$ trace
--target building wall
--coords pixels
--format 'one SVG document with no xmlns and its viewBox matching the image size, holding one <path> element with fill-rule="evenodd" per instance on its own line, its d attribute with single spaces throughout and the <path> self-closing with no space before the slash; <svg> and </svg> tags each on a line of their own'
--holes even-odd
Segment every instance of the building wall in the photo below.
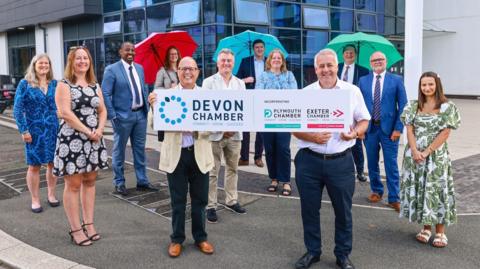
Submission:
<svg viewBox="0 0 480 269">
<path fill-rule="evenodd" d="M 63 78 L 64 64 L 63 39 L 62 22 L 57 22 L 46 25 L 47 31 L 47 52 L 52 62 L 53 67 L 52 68 L 55 79 L 59 79 Z"/>
<path fill-rule="evenodd" d="M 8 75 L 9 73 L 8 50 L 8 45 L 7 34 L 5 33 L 0 33 L 0 75 Z"/>
<path fill-rule="evenodd" d="M 480 81 L 474 73 L 478 68 L 478 47 L 480 43 L 480 35 L 478 35 L 478 29 L 480 29 L 480 1 L 476 0 L 463 0 L 460 5 L 457 1 L 443 0 L 425 0 L 424 5 L 424 23 L 429 26 L 432 25 L 439 29 L 450 31 L 453 33 L 441 32 L 424 31 L 423 46 L 423 71 L 435 71 L 440 75 L 446 94 L 457 95 L 471 95 L 480 96 Z"/>
</svg>

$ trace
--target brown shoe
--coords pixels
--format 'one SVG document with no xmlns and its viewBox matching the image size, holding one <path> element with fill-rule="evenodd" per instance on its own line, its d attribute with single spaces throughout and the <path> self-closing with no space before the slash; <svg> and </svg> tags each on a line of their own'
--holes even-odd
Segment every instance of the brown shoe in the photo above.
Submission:
<svg viewBox="0 0 480 269">
<path fill-rule="evenodd" d="M 172 243 L 174 242 L 170 243 L 168 250 L 168 253 L 170 257 L 174 258 L 178 257 L 181 253 L 182 249 L 182 245 L 178 243 Z"/>
<path fill-rule="evenodd" d="M 377 193 L 371 193 L 368 198 L 369 201 L 373 203 L 376 203 L 382 200 L 382 197 Z"/>
<path fill-rule="evenodd" d="M 388 203 L 388 206 L 392 208 L 397 212 L 400 212 L 400 202 L 391 202 L 393 203 Z"/>
<path fill-rule="evenodd" d="M 247 160 L 241 160 L 241 158 L 238 162 L 238 166 L 248 166 L 249 165 L 249 161 Z"/>
<path fill-rule="evenodd" d="M 214 253 L 214 248 L 212 244 L 207 241 L 205 241 L 198 243 L 197 246 L 202 253 L 206 254 L 210 255 Z"/>
<path fill-rule="evenodd" d="M 258 167 L 262 167 L 260 168 L 264 167 L 264 163 L 263 163 L 262 159 L 255 159 L 255 165 Z"/>
</svg>

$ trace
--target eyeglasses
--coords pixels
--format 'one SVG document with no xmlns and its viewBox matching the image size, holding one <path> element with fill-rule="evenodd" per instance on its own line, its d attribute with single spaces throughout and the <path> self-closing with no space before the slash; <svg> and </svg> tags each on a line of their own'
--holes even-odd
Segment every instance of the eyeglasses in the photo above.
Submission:
<svg viewBox="0 0 480 269">
<path fill-rule="evenodd" d="M 190 71 L 188 72 L 193 72 L 198 70 L 198 68 L 194 67 L 182 67 L 177 69 L 180 71 L 185 72 Z"/>
<path fill-rule="evenodd" d="M 370 61 L 374 63 L 381 62 L 385 61 L 385 59 L 383 58 L 378 58 L 377 59 L 373 59 Z"/>
</svg>

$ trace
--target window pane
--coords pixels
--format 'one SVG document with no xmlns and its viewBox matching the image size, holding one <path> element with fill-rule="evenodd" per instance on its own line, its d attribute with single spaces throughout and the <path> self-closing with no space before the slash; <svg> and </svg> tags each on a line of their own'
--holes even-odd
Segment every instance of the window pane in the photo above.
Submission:
<svg viewBox="0 0 480 269">
<path fill-rule="evenodd" d="M 268 25 L 269 21 L 268 15 L 267 6 L 266 2 L 261 0 L 256 1 L 254 0 L 235 0 L 235 18 L 237 23 L 259 24 L 263 24 Z"/>
<path fill-rule="evenodd" d="M 399 16 L 404 17 L 405 15 L 405 0 L 397 0 L 397 11 L 396 15 Z"/>
<path fill-rule="evenodd" d="M 105 65 L 108 65 L 113 63 L 119 60 L 120 58 L 118 51 L 123 41 L 123 39 L 121 35 L 116 35 L 114 36 L 110 36 L 104 39 L 105 53 Z"/>
<path fill-rule="evenodd" d="M 330 27 L 328 9 L 307 7 L 305 6 L 303 9 L 303 21 L 304 27 L 309 28 L 326 28 L 328 29 Z"/>
<path fill-rule="evenodd" d="M 328 31 L 317 31 L 309 30 L 303 32 L 303 83 L 302 88 L 317 80 L 317 77 L 315 73 L 314 66 L 314 57 L 316 53 L 326 46 L 328 42 Z"/>
<path fill-rule="evenodd" d="M 232 15 L 231 8 L 231 1 L 217 0 L 204 0 L 203 3 L 204 23 L 231 23 L 232 19 L 231 20 Z"/>
<path fill-rule="evenodd" d="M 402 35 L 404 34 L 405 26 L 405 20 L 401 18 L 397 18 L 396 21 L 396 34 Z"/>
<path fill-rule="evenodd" d="M 384 31 L 385 35 L 394 35 L 395 33 L 395 18 L 393 17 L 387 17 L 386 15 L 384 23 L 385 26 Z"/>
<path fill-rule="evenodd" d="M 253 31 L 261 33 L 268 33 L 268 27 L 262 26 L 234 26 L 234 34 L 237 34 L 243 32 L 247 30 Z"/>
<path fill-rule="evenodd" d="M 170 0 L 147 0 L 147 5 L 151 5 L 155 4 L 160 3 L 170 2 Z"/>
<path fill-rule="evenodd" d="M 139 33 L 137 34 L 125 35 L 124 37 L 124 41 L 128 41 L 134 44 L 138 43 L 146 38 L 146 33 Z"/>
<path fill-rule="evenodd" d="M 117 15 L 112 16 L 108 17 L 105 17 L 104 20 L 103 30 L 104 34 L 118 33 L 121 32 L 121 15 L 119 14 Z"/>
<path fill-rule="evenodd" d="M 93 37 L 95 36 L 94 21 L 95 20 L 87 20 L 80 22 L 78 25 L 79 34 L 79 38 L 88 38 Z"/>
<path fill-rule="evenodd" d="M 301 39 L 301 32 L 296 30 L 271 29 L 271 34 L 277 37 L 281 43 L 289 54 L 287 61 L 287 69 L 292 72 L 295 76 L 298 85 L 300 86 L 301 78 L 301 42 L 299 42 Z"/>
<path fill-rule="evenodd" d="M 356 13 L 356 30 L 358 31 L 371 32 L 376 32 L 377 28 L 376 19 L 376 15 L 370 14 L 360 13 Z"/>
<path fill-rule="evenodd" d="M 383 0 L 376 0 L 376 9 L 377 13 L 384 13 L 385 11 L 385 1 Z M 387 0 L 387 2 L 391 1 L 393 0 Z"/>
<path fill-rule="evenodd" d="M 317 4 L 321 5 L 328 6 L 328 0 L 303 0 L 304 3 L 308 3 Z"/>
<path fill-rule="evenodd" d="M 63 39 L 66 40 L 74 40 L 78 39 L 77 23 L 68 22 L 64 22 L 63 25 Z"/>
<path fill-rule="evenodd" d="M 271 18 L 273 26 L 286 27 L 292 27 L 296 28 L 300 27 L 300 5 L 296 4 L 285 3 L 279 2 L 271 2 Z"/>
<path fill-rule="evenodd" d="M 95 68 L 97 79 L 101 84 L 101 82 L 103 77 L 104 67 L 105 67 L 104 60 L 104 56 L 105 52 L 104 47 L 104 41 L 102 38 L 98 38 L 96 39 L 95 40 L 95 60 L 96 64 Z"/>
<path fill-rule="evenodd" d="M 200 1 L 189 1 L 185 2 L 173 3 L 172 14 L 172 26 L 175 26 L 191 24 L 196 24 L 200 22 Z"/>
<path fill-rule="evenodd" d="M 151 32 L 165 32 L 167 28 L 168 27 L 169 27 L 171 9 L 170 8 L 170 4 L 163 4 L 165 5 L 160 5 L 149 7 L 147 9 L 147 17 L 148 31 Z"/>
<path fill-rule="evenodd" d="M 145 30 L 145 13 L 144 9 L 136 9 L 138 10 L 125 11 L 124 14 L 124 32 L 127 33 L 140 32 L 144 32 Z"/>
<path fill-rule="evenodd" d="M 204 76 L 207 77 L 212 75 L 217 72 L 216 64 L 212 58 L 216 50 L 216 46 L 221 39 L 231 35 L 231 27 L 220 25 L 215 26 L 208 26 L 204 27 L 204 57 L 205 61 Z"/>
<path fill-rule="evenodd" d="M 376 0 L 355 0 L 355 8 L 360 10 L 369 11 L 375 12 L 375 4 Z"/>
<path fill-rule="evenodd" d="M 144 7 L 144 0 L 124 0 L 124 9 L 129 9 L 139 7 Z"/>
<path fill-rule="evenodd" d="M 103 12 L 106 13 L 110 12 L 119 11 L 121 10 L 121 1 L 117 0 L 103 0 Z"/>
<path fill-rule="evenodd" d="M 388 0 L 386 1 L 385 2 L 385 15 L 395 16 L 396 10 L 396 4 L 395 0 Z"/>
<path fill-rule="evenodd" d="M 331 23 L 331 29 L 334 30 L 338 30 L 342 31 L 353 32 L 353 12 L 348 10 L 335 9 L 331 9 L 330 11 Z"/>
<path fill-rule="evenodd" d="M 331 0 L 331 6 L 342 7 L 349 8 L 353 8 L 353 0 Z"/>
<path fill-rule="evenodd" d="M 385 32 L 385 27 L 384 29 L 385 24 L 384 19 L 384 15 L 382 14 L 378 14 L 377 17 L 377 33 L 382 34 Z"/>
</svg>

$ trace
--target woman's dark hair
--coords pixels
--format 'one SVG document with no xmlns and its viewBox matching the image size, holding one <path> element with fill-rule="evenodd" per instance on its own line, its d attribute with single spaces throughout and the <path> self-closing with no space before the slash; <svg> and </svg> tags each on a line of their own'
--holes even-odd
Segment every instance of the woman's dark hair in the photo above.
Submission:
<svg viewBox="0 0 480 269">
<path fill-rule="evenodd" d="M 423 78 L 430 77 L 434 79 L 435 81 L 435 99 L 436 103 L 435 105 L 435 109 L 439 109 L 441 105 L 442 104 L 448 101 L 444 94 L 443 87 L 440 78 L 437 73 L 430 71 L 429 71 L 422 74 L 419 80 L 418 89 L 418 108 L 421 112 L 426 101 L 426 97 L 421 90 L 421 82 Z"/>
</svg>

